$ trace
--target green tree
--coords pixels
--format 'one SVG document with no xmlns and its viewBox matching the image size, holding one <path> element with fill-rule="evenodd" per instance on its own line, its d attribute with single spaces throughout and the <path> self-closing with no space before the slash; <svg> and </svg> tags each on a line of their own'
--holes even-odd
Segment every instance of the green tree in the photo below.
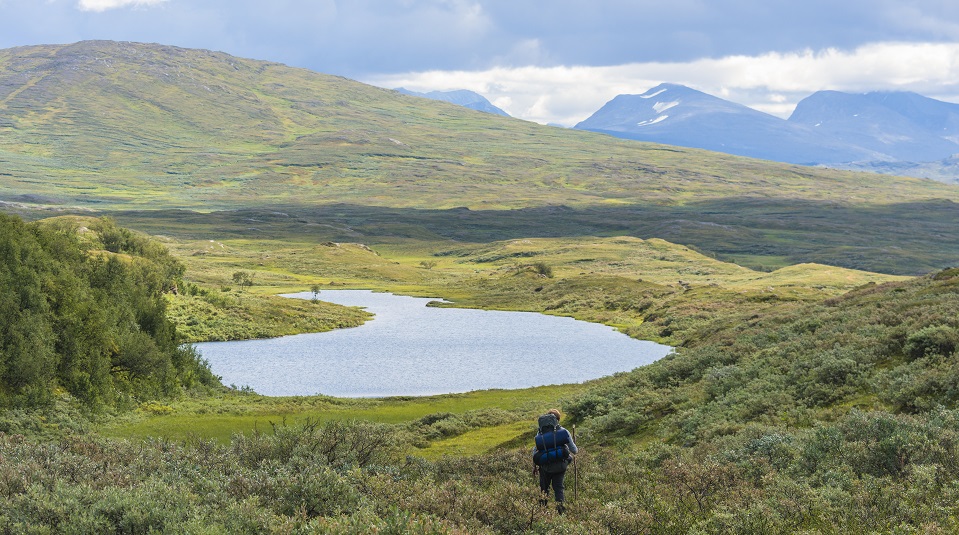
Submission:
<svg viewBox="0 0 959 535">
<path fill-rule="evenodd" d="M 167 319 L 163 293 L 173 287 L 185 270 L 160 245 L 102 218 L 89 226 L 98 231 L 96 241 L 80 240 L 76 227 L 62 221 L 26 223 L 15 217 L 0 215 L 0 314 L 5 319 L 0 324 L 0 406 L 33 406 L 50 402 L 53 390 L 59 386 L 89 406 L 111 404 L 130 394 L 153 396 L 174 395 L 184 386 L 212 385 L 217 382 L 205 363 L 195 353 L 183 352 L 174 326 Z"/>
<path fill-rule="evenodd" d="M 250 288 L 254 283 L 254 274 L 249 272 L 242 271 L 238 271 L 233 273 L 232 278 L 233 282 L 242 288 L 243 287 Z"/>
</svg>

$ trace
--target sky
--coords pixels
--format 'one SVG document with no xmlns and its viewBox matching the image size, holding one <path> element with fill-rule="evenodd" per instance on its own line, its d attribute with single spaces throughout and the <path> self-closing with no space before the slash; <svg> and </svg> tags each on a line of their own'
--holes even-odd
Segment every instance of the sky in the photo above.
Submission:
<svg viewBox="0 0 959 535">
<path fill-rule="evenodd" d="M 619 94 L 640 94 L 662 82 L 678 83 L 785 118 L 801 99 L 821 89 L 854 92 L 905 90 L 959 104 L 959 0 L 253 0 L 0 0 L 0 48 L 40 44 L 60 44 L 93 39 L 147 42 L 220 51 L 242 57 L 279 62 L 389 88 L 403 87 L 419 91 L 465 89 L 476 91 L 513 116 L 535 122 L 573 126 Z"/>
</svg>

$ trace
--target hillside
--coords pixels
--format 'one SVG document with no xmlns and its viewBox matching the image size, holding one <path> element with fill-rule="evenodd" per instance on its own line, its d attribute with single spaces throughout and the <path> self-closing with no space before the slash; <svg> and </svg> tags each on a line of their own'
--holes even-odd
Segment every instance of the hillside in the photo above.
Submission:
<svg viewBox="0 0 959 535">
<path fill-rule="evenodd" d="M 289 226 L 310 224 L 332 234 L 336 228 L 349 228 L 354 242 L 409 235 L 475 240 L 544 236 L 617 235 L 666 239 L 756 267 L 774 268 L 805 261 L 895 273 L 920 273 L 951 265 L 959 255 L 959 239 L 951 231 L 959 222 L 951 204 L 959 198 L 957 189 L 929 181 L 776 164 L 690 149 L 626 141 L 475 112 L 451 104 L 410 97 L 343 79 L 272 63 L 235 58 L 222 53 L 134 43 L 84 42 L 72 45 L 27 47 L 0 51 L 0 199 L 11 210 L 36 218 L 37 209 L 159 210 L 182 209 L 201 211 L 252 209 L 245 217 L 265 223 L 287 213 Z M 161 224 L 189 220 L 181 212 L 155 213 Z M 248 225 L 247 235 L 262 236 L 264 224 Z M 145 224 L 140 214 L 124 222 Z"/>
<path fill-rule="evenodd" d="M 0 115 L 5 200 L 25 194 L 47 194 L 66 203 L 130 208 L 140 206 L 215 209 L 271 203 L 350 202 L 373 205 L 424 207 L 535 206 L 548 203 L 594 204 L 612 200 L 682 202 L 720 197 L 762 195 L 823 200 L 834 195 L 849 201 L 908 201 L 932 197 L 959 198 L 954 189 L 884 177 L 868 177 L 750 161 L 702 152 L 627 142 L 486 115 L 427 100 L 406 98 L 394 92 L 278 64 L 241 59 L 219 53 L 131 43 L 85 42 L 76 45 L 20 48 L 0 51 Z"/>
<path fill-rule="evenodd" d="M 68 394 L 88 407 L 129 406 L 140 396 L 174 396 L 185 390 L 211 387 L 219 382 L 192 348 L 182 346 L 174 325 L 168 320 L 163 295 L 182 281 L 184 267 L 157 243 L 119 227 L 106 219 L 92 221 L 89 228 L 62 221 L 24 224 L 20 219 L 0 214 L 0 316 L 4 317 L 0 330 L 0 413 L 11 407 L 33 407 L 50 404 L 58 391 Z"/>
</svg>

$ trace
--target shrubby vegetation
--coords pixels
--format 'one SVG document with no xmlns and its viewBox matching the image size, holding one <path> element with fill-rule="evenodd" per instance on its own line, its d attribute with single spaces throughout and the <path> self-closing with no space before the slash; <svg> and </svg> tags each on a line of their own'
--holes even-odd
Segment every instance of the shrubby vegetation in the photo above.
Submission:
<svg viewBox="0 0 959 535">
<path fill-rule="evenodd" d="M 108 441 L 92 435 L 71 435 L 38 443 L 17 435 L 0 435 L 0 522 L 12 533 L 48 530 L 61 532 L 326 533 L 560 533 L 583 534 L 622 533 L 784 533 L 954 533 L 959 527 L 955 475 L 959 460 L 959 411 L 940 409 L 923 416 L 854 411 L 841 418 L 801 430 L 754 425 L 734 435 L 688 447 L 658 442 L 637 450 L 623 443 L 599 446 L 592 442 L 579 458 L 576 476 L 567 476 L 571 505 L 563 517 L 541 503 L 526 449 L 518 447 L 475 457 L 447 457 L 434 462 L 402 456 L 410 429 L 356 421 L 276 427 L 265 432 L 237 436 L 228 444 L 199 440 Z"/>
<path fill-rule="evenodd" d="M 959 271 L 949 270 L 936 275 L 899 283 L 866 286 L 820 303 L 781 302 L 759 315 L 750 310 L 730 309 L 726 317 L 684 332 L 686 350 L 655 365 L 620 375 L 571 403 L 568 408 L 578 419 L 590 419 L 598 430 L 612 432 L 667 432 L 670 439 L 688 445 L 741 431 L 751 422 L 780 425 L 796 425 L 825 418 L 844 406 L 922 414 L 939 406 L 954 407 L 959 400 L 955 354 L 959 332 Z"/>
<path fill-rule="evenodd" d="M 371 314 L 355 307 L 349 307 L 313 300 L 293 299 L 275 296 L 266 296 L 245 292 L 241 296 L 234 291 L 213 290 L 188 283 L 179 295 L 167 295 L 168 307 L 168 317 L 177 324 L 178 331 L 186 342 L 239 340 L 274 337 L 312 332 L 322 332 L 337 328 L 356 327 L 370 318 Z"/>
<path fill-rule="evenodd" d="M 173 327 L 157 320 L 164 292 L 183 272 L 161 250 L 104 220 L 82 234 L 63 225 L 27 224 L 6 217 L 3 224 L 4 260 L 5 306 L 33 304 L 4 325 L 4 403 L 10 406 L 41 403 L 42 414 L 7 408 L 0 418 L 0 521 L 10 532 L 395 533 L 765 533 L 955 533 L 959 524 L 959 269 L 904 282 L 866 285 L 839 297 L 821 300 L 755 292 L 733 293 L 714 288 L 669 290 L 689 297 L 665 308 L 659 299 L 662 288 L 637 281 L 586 292 L 568 282 L 536 277 L 518 278 L 545 308 L 595 314 L 643 314 L 647 322 L 634 326 L 680 342 L 679 352 L 653 365 L 590 383 L 563 404 L 568 422 L 578 424 L 583 451 L 567 491 L 577 496 L 565 516 L 539 504 L 539 491 L 530 473 L 526 433 L 485 455 L 427 460 L 409 454 L 476 429 L 509 428 L 526 412 L 492 409 L 439 412 L 394 425 L 336 421 L 278 425 L 222 443 L 197 439 L 125 441 L 97 437 L 69 399 L 100 405 L 147 394 L 161 396 L 213 381 L 200 360 L 178 352 Z M 85 383 L 76 380 L 74 363 L 106 360 L 104 375 Z M 50 370 L 22 357 L 34 350 Z M 60 319 L 56 312 L 97 310 Z M 35 380 L 53 380 L 58 389 L 41 388 Z M 114 388 L 112 397 L 98 390 L 102 381 Z M 111 350 L 87 351 L 106 339 Z M 49 288 L 77 290 L 47 297 Z M 103 296 L 120 297 L 109 305 L 94 300 Z M 84 323 L 89 316 L 103 333 Z"/>
<path fill-rule="evenodd" d="M 909 282 L 867 286 L 819 304 L 783 303 L 761 315 L 731 309 L 720 330 L 707 326 L 685 335 L 689 348 L 657 364 L 615 377 L 567 404 L 567 409 L 577 420 L 589 423 L 592 439 L 612 444 L 621 436 L 656 444 L 634 457 L 635 472 L 645 479 L 643 511 L 673 511 L 646 528 L 657 532 L 681 518 L 689 519 L 682 527 L 710 533 L 787 533 L 805 530 L 815 533 L 950 533 L 956 531 L 959 437 L 956 337 L 959 333 L 959 270 L 948 270 Z M 673 517 L 677 505 L 686 512 Z"/>
<path fill-rule="evenodd" d="M 181 347 L 174 325 L 167 318 L 163 293 L 172 289 L 184 272 L 182 266 L 157 243 L 116 226 L 110 219 L 100 219 L 88 229 L 68 220 L 28 224 L 16 218 L 0 214 L 0 315 L 4 320 L 0 325 L 0 407 L 34 407 L 51 403 L 54 393 L 60 388 L 88 407 L 128 403 L 138 398 L 176 395 L 184 389 L 213 386 L 218 382 L 204 362 L 188 347 Z"/>
</svg>

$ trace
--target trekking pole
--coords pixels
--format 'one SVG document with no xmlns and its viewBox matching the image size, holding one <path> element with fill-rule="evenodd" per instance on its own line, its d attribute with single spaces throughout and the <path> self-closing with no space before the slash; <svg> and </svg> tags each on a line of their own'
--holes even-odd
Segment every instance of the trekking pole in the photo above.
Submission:
<svg viewBox="0 0 959 535">
<path fill-rule="evenodd" d="M 572 462 L 573 466 L 574 486 L 574 500 L 573 498 L 574 504 L 577 500 L 578 480 L 576 458 L 575 454 L 574 454 Z M 572 440 L 575 445 L 575 436 L 576 426 L 575 423 L 572 427 Z"/>
</svg>

